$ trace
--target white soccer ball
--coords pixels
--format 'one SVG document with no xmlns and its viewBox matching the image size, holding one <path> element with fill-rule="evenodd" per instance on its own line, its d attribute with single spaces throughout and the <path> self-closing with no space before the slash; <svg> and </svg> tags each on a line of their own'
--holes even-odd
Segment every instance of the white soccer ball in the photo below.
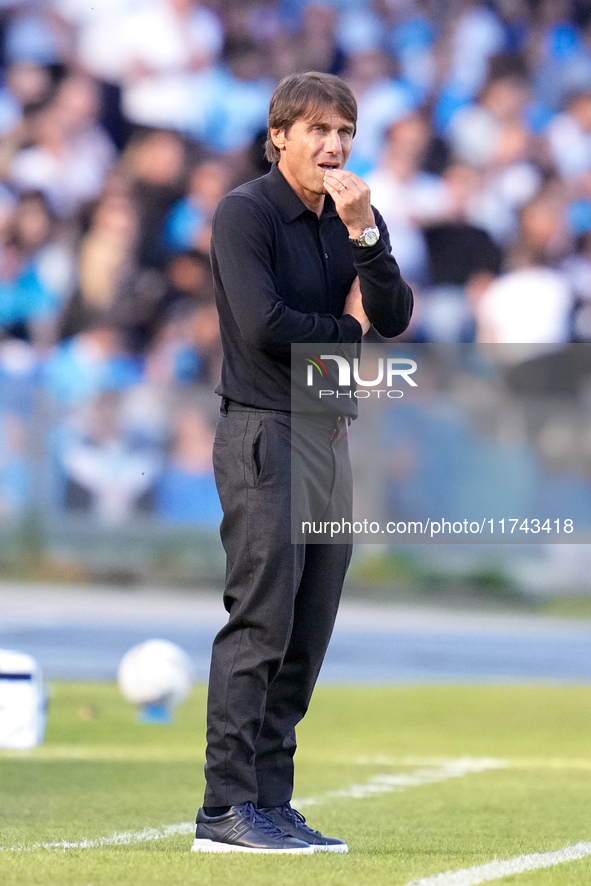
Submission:
<svg viewBox="0 0 591 886">
<path fill-rule="evenodd" d="M 158 705 L 171 706 L 178 705 L 188 697 L 192 686 L 192 664 L 188 655 L 177 645 L 165 640 L 152 639 L 131 648 L 121 660 L 118 671 L 118 686 L 125 699 L 134 705 Z"/>
</svg>

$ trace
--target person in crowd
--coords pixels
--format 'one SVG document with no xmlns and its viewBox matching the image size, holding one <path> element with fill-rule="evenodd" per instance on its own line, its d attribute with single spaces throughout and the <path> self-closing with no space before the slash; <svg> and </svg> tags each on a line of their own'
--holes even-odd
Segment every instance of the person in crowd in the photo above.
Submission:
<svg viewBox="0 0 591 886">
<path fill-rule="evenodd" d="M 475 334 L 472 304 L 501 271 L 503 255 L 501 249 L 486 231 L 470 220 L 470 201 L 477 189 L 480 176 L 477 170 L 465 163 L 457 162 L 452 164 L 443 172 L 442 180 L 447 190 L 447 206 L 442 218 L 426 225 L 423 230 L 427 249 L 429 285 L 422 290 L 415 334 L 421 341 L 472 342 Z"/>
<path fill-rule="evenodd" d="M 430 130 L 425 116 L 417 111 L 403 116 L 389 127 L 386 133 L 381 164 L 366 178 L 375 200 L 383 209 L 384 218 L 397 248 L 397 255 L 400 266 L 407 279 L 420 284 L 425 281 L 427 272 L 426 265 L 427 259 L 425 243 L 421 228 L 433 220 L 439 218 L 445 213 L 448 197 L 446 188 L 440 177 L 423 170 L 423 163 L 430 140 Z"/>
<path fill-rule="evenodd" d="M 184 194 L 188 157 L 186 141 L 176 132 L 160 130 L 138 131 L 128 143 L 122 156 L 122 164 L 131 181 L 131 196 L 138 218 L 137 258 L 142 267 L 162 269 L 168 254 L 162 236 L 164 221 L 174 205 Z"/>
<path fill-rule="evenodd" d="M 544 265 L 539 256 L 522 245 L 512 253 L 509 269 L 486 288 L 475 305 L 476 335 L 477 342 L 498 344 L 509 343 L 513 344 L 562 343 L 569 341 L 571 334 L 573 295 L 568 278 L 563 271 Z"/>
<path fill-rule="evenodd" d="M 198 164 L 190 174 L 187 192 L 181 199 L 174 203 L 164 221 L 162 237 L 168 250 L 174 253 L 194 249 L 209 253 L 210 224 L 213 213 L 219 201 L 230 188 L 232 173 L 229 164 L 219 161 L 207 160 Z"/>
<path fill-rule="evenodd" d="M 59 445 L 57 458 L 65 478 L 66 509 L 78 512 L 82 511 L 109 525 L 120 525 L 133 515 L 151 509 L 153 486 L 161 467 L 162 453 L 148 440 L 143 439 L 133 426 L 126 426 L 121 392 L 116 390 L 104 390 L 82 404 L 70 418 Z"/>
<path fill-rule="evenodd" d="M 191 390 L 191 401 L 182 403 L 175 410 L 172 422 L 172 437 L 168 453 L 154 489 L 154 507 L 156 517 L 169 524 L 184 525 L 195 524 L 213 529 L 218 526 L 222 515 L 214 478 L 212 462 L 213 429 L 205 413 L 196 403 L 195 391 Z"/>
<path fill-rule="evenodd" d="M 580 177 L 591 170 L 591 90 L 577 93 L 570 97 L 563 112 L 555 116 L 548 126 L 547 137 L 552 154 L 553 164 L 560 175 L 567 180 Z"/>
</svg>

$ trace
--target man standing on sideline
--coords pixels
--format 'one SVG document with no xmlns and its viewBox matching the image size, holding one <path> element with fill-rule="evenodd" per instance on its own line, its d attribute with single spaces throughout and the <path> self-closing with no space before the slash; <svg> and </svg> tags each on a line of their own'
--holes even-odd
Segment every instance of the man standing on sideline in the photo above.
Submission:
<svg viewBox="0 0 591 886">
<path fill-rule="evenodd" d="M 307 852 L 319 850 L 347 852 L 347 844 L 313 830 L 291 805 L 296 726 L 305 714 L 330 637 L 351 552 L 350 544 L 291 544 L 290 344 L 294 343 L 357 343 L 373 324 L 378 332 L 390 338 L 406 330 L 412 311 L 412 295 L 391 253 L 387 229 L 379 213 L 371 206 L 369 189 L 359 177 L 345 170 L 356 128 L 357 108 L 353 94 L 343 81 L 329 74 L 311 72 L 286 76 L 275 91 L 270 104 L 267 156 L 274 163 L 269 174 L 235 189 L 220 201 L 213 220 L 211 256 L 224 357 L 219 393 L 223 400 L 214 446 L 214 469 L 224 515 L 220 531 L 227 558 L 224 603 L 230 617 L 214 641 L 209 682 L 205 801 L 198 814 L 194 851 Z M 349 502 L 351 484 L 346 431 L 347 413 L 319 420 L 319 441 L 339 483 L 334 483 L 323 506 L 328 508 L 334 496 Z"/>
</svg>

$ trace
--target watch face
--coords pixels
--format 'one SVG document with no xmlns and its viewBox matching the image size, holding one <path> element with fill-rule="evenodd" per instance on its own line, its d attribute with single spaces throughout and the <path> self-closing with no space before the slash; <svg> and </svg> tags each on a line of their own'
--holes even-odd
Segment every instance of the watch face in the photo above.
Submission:
<svg viewBox="0 0 591 886">
<path fill-rule="evenodd" d="M 379 238 L 379 232 L 373 228 L 365 231 L 363 235 L 363 239 L 368 246 L 372 246 L 376 244 Z"/>
</svg>

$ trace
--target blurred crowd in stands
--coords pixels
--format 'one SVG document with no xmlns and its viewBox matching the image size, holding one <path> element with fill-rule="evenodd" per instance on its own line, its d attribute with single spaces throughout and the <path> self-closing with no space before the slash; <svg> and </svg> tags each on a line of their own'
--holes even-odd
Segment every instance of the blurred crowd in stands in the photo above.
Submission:
<svg viewBox="0 0 591 886">
<path fill-rule="evenodd" d="M 37 390 L 48 392 L 53 404 L 46 439 L 47 456 L 61 479 L 53 493 L 56 503 L 117 521 L 141 509 L 172 522 L 216 523 L 219 513 L 209 463 L 215 398 L 201 394 L 216 387 L 221 357 L 208 254 L 211 216 L 218 201 L 229 189 L 268 170 L 263 151 L 269 97 L 279 79 L 290 72 L 315 69 L 340 75 L 351 85 L 359 103 L 359 124 L 349 167 L 366 179 L 389 228 L 394 252 L 416 295 L 417 309 L 406 339 L 415 342 L 591 342 L 591 4 L 579 0 L 207 0 L 0 0 L 0 516 L 23 507 L 33 482 L 25 470 L 32 443 L 27 427 Z"/>
</svg>

